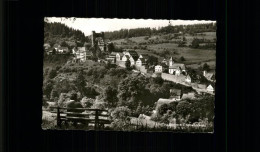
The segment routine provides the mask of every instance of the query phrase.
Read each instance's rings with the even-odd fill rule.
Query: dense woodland
[[[144,36],[148,36],[162,34],[177,34],[181,32],[183,33],[187,33],[192,35],[196,33],[207,32],[215,32],[216,30],[216,23],[210,23],[208,24],[202,24],[186,25],[182,25],[174,26],[170,25],[163,27],[159,27],[158,29],[154,28],[144,28],[126,29],[122,29],[117,31],[109,32],[105,32],[105,38],[111,40],[128,38],[135,37]],[[73,40],[83,44],[86,42],[90,42],[89,37],[90,36],[85,36],[84,33],[79,30],[76,30],[72,28],[70,28],[63,24],[55,22],[56,23],[51,23],[45,22],[44,29],[44,39],[46,43],[48,42],[52,45],[58,42],[54,40],[55,36],[59,36],[61,38],[68,38],[66,39],[72,38]]]
[[[216,30],[216,23],[210,23],[208,24],[202,24],[186,25],[182,25],[174,26],[170,25],[163,27],[159,27],[158,29],[154,28],[144,28],[126,29],[122,29],[118,31],[109,32],[105,32],[105,38],[112,39],[110,40],[117,39],[127,38],[143,36],[148,36],[162,34],[172,34],[181,32],[183,33],[187,33],[193,35],[194,33],[209,32],[215,32]]]
[[[46,43],[50,43],[51,47],[52,46],[56,43],[60,43],[61,45],[60,39],[65,40],[70,41],[68,40],[75,42],[82,44],[81,45],[85,43],[85,42],[89,42],[89,38],[85,36],[83,32],[79,30],[76,30],[72,28],[67,27],[65,24],[57,23],[58,22],[52,23],[44,22],[44,42]]]

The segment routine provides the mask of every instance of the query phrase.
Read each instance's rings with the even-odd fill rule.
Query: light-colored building
[[[212,92],[214,92],[214,89],[212,85],[210,85],[207,87],[207,91]]]
[[[126,61],[129,60],[131,64],[131,66],[136,64],[134,63],[136,62],[133,57],[125,54],[122,59],[122,61]]]
[[[70,53],[69,52],[69,51],[68,47],[61,47],[57,48],[57,53],[62,54]]]
[[[124,61],[124,62],[128,60],[130,60],[130,56],[129,55],[125,55],[122,57],[122,61]]]
[[[117,52],[116,55],[116,61],[121,61],[124,55],[123,53],[119,52]]]
[[[190,83],[191,83],[191,78],[188,74],[185,79],[185,82]]]
[[[169,66],[173,66],[174,62],[174,61],[172,56],[169,60]]]
[[[177,75],[177,76],[181,74],[182,72],[186,72],[186,69],[184,64],[176,63],[175,63],[170,66],[169,67],[169,74]]]
[[[92,57],[92,53],[88,51],[87,51],[85,47],[74,47],[72,50],[72,51],[74,55],[74,59],[77,63],[77,61],[81,62],[85,62],[86,60],[91,58]]]
[[[155,68],[155,72],[162,72],[163,71],[163,67],[160,65],[156,65]]]
[[[138,66],[142,66],[147,65],[147,64],[144,58],[139,58],[136,62],[137,67]]]

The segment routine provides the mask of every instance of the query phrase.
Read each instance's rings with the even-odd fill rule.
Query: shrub
[[[185,59],[182,55],[180,58],[180,61],[185,61]]]
[[[189,114],[191,113],[191,104],[189,102],[185,101],[180,101],[176,107],[176,110],[177,114],[181,115],[181,116],[185,117]]]
[[[123,106],[115,108],[113,112],[111,113],[113,121],[111,125],[115,130],[131,130],[130,121],[131,121],[129,116],[131,115],[131,110],[129,108]]]

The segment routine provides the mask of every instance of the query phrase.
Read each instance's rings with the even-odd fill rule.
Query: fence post
[[[61,124],[60,115],[60,107],[58,105],[57,110],[57,125],[60,129],[61,128]]]
[[[95,110],[95,126],[94,127],[96,131],[98,127],[98,110]]]

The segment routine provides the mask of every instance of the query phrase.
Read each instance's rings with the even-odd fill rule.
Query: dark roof
[[[128,60],[130,57],[129,55],[125,55]]]
[[[134,60],[137,61],[138,60],[138,56],[133,56],[131,55]]]
[[[138,53],[137,52],[133,50],[130,50],[126,52],[130,52],[128,53],[132,56],[138,56],[139,57]]]

